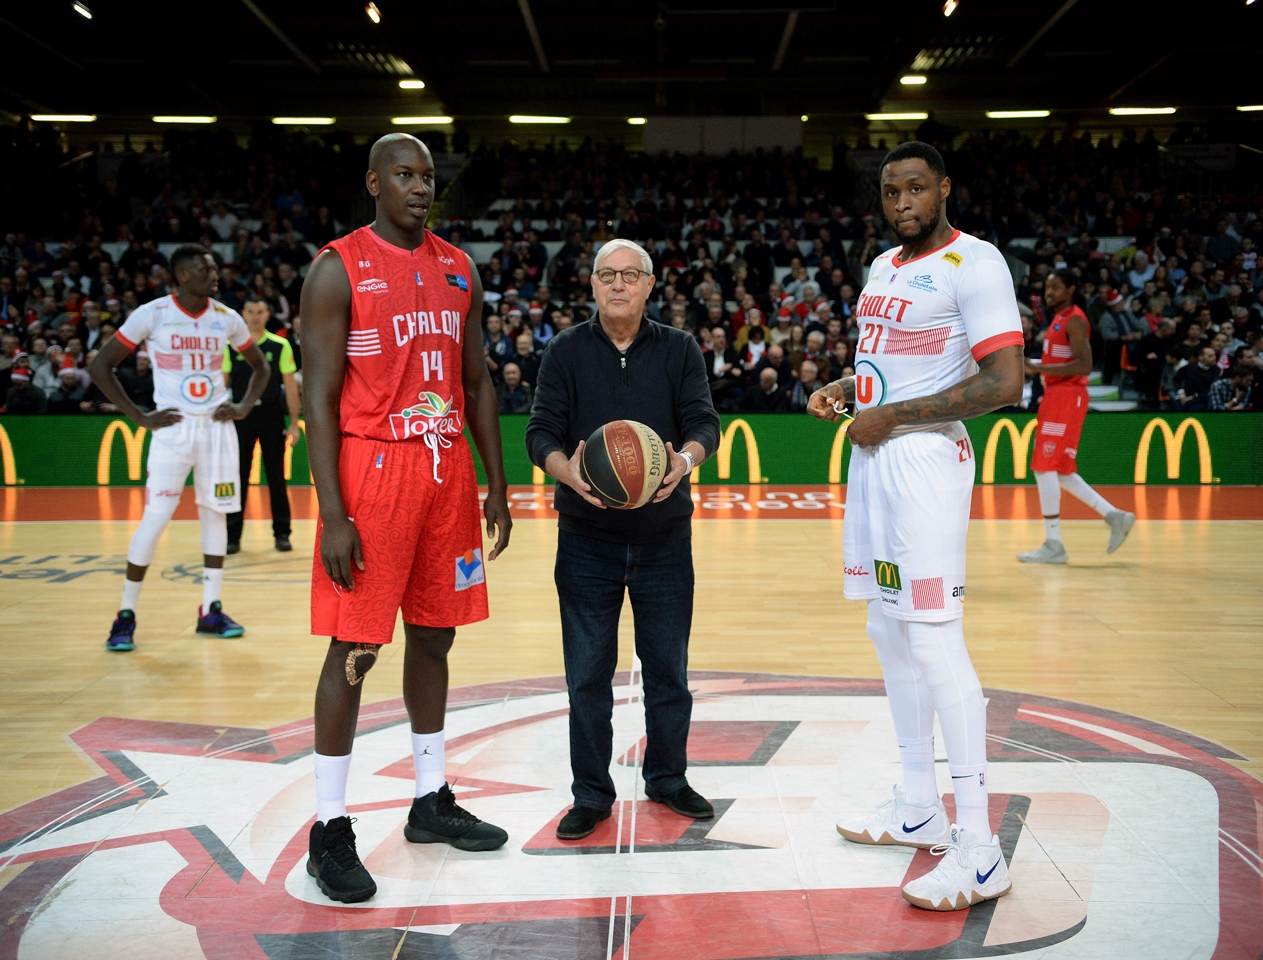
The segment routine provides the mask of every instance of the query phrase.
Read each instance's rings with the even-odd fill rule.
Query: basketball
[[[646,504],[655,494],[668,470],[668,457],[664,443],[654,430],[642,423],[628,420],[615,420],[594,431],[587,441],[581,458],[580,471],[583,480],[590,485],[593,495],[609,506],[620,509],[636,509]]]

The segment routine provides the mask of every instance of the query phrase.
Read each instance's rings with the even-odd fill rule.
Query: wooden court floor
[[[25,521],[19,509],[0,525],[0,619],[5,652],[0,670],[0,811],[100,775],[66,734],[102,716],[265,728],[311,716],[314,683],[325,642],[308,634],[308,582],[314,521],[296,521],[293,554],[274,552],[267,521],[248,520],[242,554],[229,558],[223,596],[226,610],[248,628],[245,638],[216,642],[194,634],[200,565],[196,521],[175,521],[163,540],[140,602],[136,652],[111,655],[102,645],[118,600],[131,523],[125,520]],[[971,525],[966,636],[984,686],[1078,701],[1167,724],[1219,743],[1247,759],[1236,765],[1263,779],[1263,637],[1259,617],[1263,591],[1255,560],[1263,524],[1255,520],[1140,520],[1122,551],[1105,555],[1106,531],[1100,521],[1070,520],[1062,526],[1072,562],[1064,568],[1027,567],[1013,557],[1043,539],[1038,520],[982,520]],[[864,606],[841,599],[841,521],[826,509],[775,522],[698,521],[693,525],[697,588],[690,666],[700,669],[857,677],[881,676],[864,628]],[[509,551],[488,568],[491,620],[460,630],[451,659],[452,686],[562,674],[558,616],[552,579],[556,530],[545,509],[519,514]],[[400,693],[401,644],[393,644],[367,681],[365,703],[396,698]],[[621,669],[630,661],[630,617],[624,619]],[[1236,495],[1257,504],[1254,488]]]

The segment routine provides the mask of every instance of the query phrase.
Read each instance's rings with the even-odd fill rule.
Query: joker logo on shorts
[[[200,404],[208,403],[214,394],[214,384],[210,377],[204,374],[196,373],[185,377],[180,386],[180,392],[182,397],[191,403]]]
[[[428,433],[451,434],[459,433],[462,428],[459,414],[451,415],[452,405],[451,397],[446,399],[431,391],[424,391],[419,394],[419,402],[405,409],[399,413],[390,415],[389,420],[393,439],[405,439],[409,437],[419,437]]]

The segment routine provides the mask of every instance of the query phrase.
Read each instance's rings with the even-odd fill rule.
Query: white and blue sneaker
[[[964,909],[976,904],[1003,896],[1010,892],[1012,885],[998,835],[985,841],[955,824],[951,825],[950,841],[932,848],[931,854],[943,857],[933,871],[908,883],[901,893],[909,903],[926,910],[949,911]]]
[[[837,823],[837,832],[852,842],[878,845],[893,844],[910,846],[925,849],[948,842],[950,835],[950,823],[941,799],[925,807],[909,804],[904,793],[896,784],[893,799],[886,801],[873,813],[865,818]]]

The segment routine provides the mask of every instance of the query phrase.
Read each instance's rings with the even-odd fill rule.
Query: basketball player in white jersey
[[[843,402],[854,401],[858,412],[847,431],[852,443],[843,538],[845,598],[868,601],[867,629],[881,663],[899,746],[903,782],[874,814],[838,824],[839,833],[853,842],[924,847],[943,857],[933,871],[905,885],[903,897],[923,909],[952,910],[1004,895],[1012,887],[998,837],[993,833],[987,809],[985,700],[966,647],[962,628],[966,538],[976,458],[962,421],[1019,401],[1023,385],[1022,334],[1011,275],[996,247],[953,229],[944,216],[950,185],[941,155],[932,146],[916,141],[899,145],[883,159],[879,182],[885,216],[903,245],[881,254],[873,263],[856,312],[859,334],[854,375],[829,384],[811,396],[808,409],[820,419],[837,421]],[[934,769],[933,720],[938,713],[955,793],[956,823],[950,823],[938,792]]]
[[[204,559],[203,596],[196,627],[198,633],[223,638],[243,635],[244,629],[223,612],[220,595],[227,542],[226,515],[240,509],[238,441],[232,421],[245,418],[265,389],[271,372],[267,361],[253,340],[241,315],[211,298],[219,286],[215,259],[202,247],[186,244],[173,252],[169,266],[178,292],[144,304],[133,313],[99,351],[89,370],[94,382],[120,411],[152,434],[147,460],[146,501],[143,516],[130,544],[122,602],[106,644],[111,651],[134,650],[135,610],[145,574],[155,555],[157,544],[179,501],[192,468]],[[153,363],[155,412],[142,412],[125,392],[114,371],[123,358],[146,343]],[[254,370],[241,403],[232,403],[221,370],[226,343],[236,348]]]

